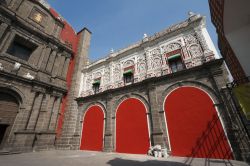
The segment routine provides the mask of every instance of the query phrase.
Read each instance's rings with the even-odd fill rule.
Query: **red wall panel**
[[[81,142],[80,148],[81,150],[85,150],[102,151],[103,147],[103,136],[104,118],[104,114],[100,106],[93,106],[89,108],[85,114],[83,121],[82,137]]]
[[[219,119],[215,108],[211,99],[206,93],[201,90],[197,88],[191,87],[182,87],[173,91],[167,98],[165,102],[165,108],[166,118],[170,140],[172,155],[177,156],[188,156],[204,158],[215,158],[232,159],[232,153],[226,137]]]
[[[116,152],[126,153],[141,154],[146,154],[150,146],[147,120],[146,109],[142,102],[140,100],[133,98],[129,98],[122,102],[119,106],[117,110],[116,117]]]

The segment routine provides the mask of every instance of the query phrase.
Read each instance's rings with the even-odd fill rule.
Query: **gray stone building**
[[[146,153],[150,146],[160,145],[169,155],[214,158],[247,160],[249,156],[249,139],[238,115],[234,110],[235,106],[226,87],[228,80],[228,74],[223,61],[219,56],[206,30],[204,17],[191,13],[187,19],[151,36],[144,35],[142,40],[126,48],[116,51],[112,51],[107,57],[92,63],[88,64],[88,51],[91,33],[88,29],[84,28],[78,33],[54,10],[48,4],[41,0],[0,0],[0,149],[4,151],[23,151],[57,149],[111,151],[125,153]]]
[[[55,148],[56,134],[60,133],[65,110],[70,110],[70,104],[75,99],[69,91],[70,85],[77,87],[74,79],[75,73],[85,60],[81,58],[86,57],[90,39],[90,32],[85,28],[78,33],[75,33],[68,23],[61,17],[47,4],[42,1],[30,0],[1,0],[0,5],[0,149],[4,151],[24,151],[50,149]]]

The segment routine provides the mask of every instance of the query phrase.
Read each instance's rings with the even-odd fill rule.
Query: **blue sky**
[[[142,39],[144,33],[151,35],[166,28],[171,25],[185,20],[188,16],[188,11],[192,11],[199,14],[206,16],[207,20],[207,29],[215,45],[217,45],[217,36],[214,27],[211,22],[209,9],[208,0],[48,0],[49,4],[61,14],[73,27],[77,32],[86,26],[92,33],[91,43],[89,57],[91,61],[105,57],[110,52],[111,48],[117,50],[125,47]]]

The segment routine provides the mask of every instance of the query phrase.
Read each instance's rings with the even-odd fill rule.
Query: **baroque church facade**
[[[7,151],[23,151],[56,149],[105,151],[110,152],[141,154],[146,154],[150,146],[158,145],[167,150],[169,155],[182,156],[245,160],[244,154],[241,149],[246,149],[237,138],[240,134],[233,128],[234,122],[231,108],[227,106],[226,99],[225,86],[229,82],[226,67],[222,59],[218,55],[206,29],[205,17],[190,13],[189,17],[185,20],[151,36],[144,35],[142,40],[123,49],[111,52],[108,56],[95,62],[88,63],[88,50],[90,42],[91,33],[86,27],[77,33],[55,10],[41,0],[1,0],[0,13],[0,111],[1,149]],[[247,139],[243,132],[243,137]]]

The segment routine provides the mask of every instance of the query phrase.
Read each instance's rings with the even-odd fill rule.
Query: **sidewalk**
[[[193,158],[175,157],[161,158],[155,158],[150,156],[144,155],[121,154],[117,153],[91,152],[93,151],[70,151],[54,150],[52,151],[48,151],[28,153],[17,154],[7,155],[0,155],[0,166],[142,166],[140,165],[147,166],[185,166],[187,165],[198,166],[248,166],[247,163],[231,160],[232,161],[224,160],[207,159]]]

